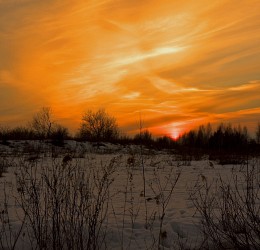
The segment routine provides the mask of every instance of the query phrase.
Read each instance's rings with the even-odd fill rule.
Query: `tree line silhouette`
[[[222,123],[217,126],[216,130],[213,130],[210,123],[205,126],[201,125],[197,130],[192,130],[187,133],[183,134],[179,139],[180,143],[185,146],[202,148],[203,149],[226,150],[243,149],[247,147],[249,143],[257,143],[249,136],[247,127],[235,126],[230,125],[232,124],[224,124]]]
[[[2,144],[7,144],[9,140],[51,140],[52,144],[63,145],[65,139],[71,139],[94,142],[109,142],[127,144],[142,144],[150,148],[163,149],[169,149],[184,150],[191,152],[197,151],[210,152],[224,152],[248,153],[248,151],[255,151],[259,150],[260,140],[260,123],[257,124],[257,127],[254,138],[249,135],[247,127],[236,126],[221,123],[214,130],[210,123],[206,125],[202,125],[185,133],[175,140],[167,136],[158,137],[154,137],[148,129],[140,129],[139,133],[132,137],[122,134],[115,118],[107,113],[103,108],[96,111],[89,110],[84,113],[82,117],[82,121],[78,130],[74,136],[70,135],[69,130],[65,127],[55,122],[53,116],[51,108],[47,107],[43,107],[40,111],[33,115],[27,126],[23,126],[12,128],[0,126],[0,140]]]
[[[202,125],[195,129],[183,134],[178,140],[178,144],[181,148],[181,151],[193,156],[195,155],[197,158],[201,158],[203,154],[209,155],[209,159],[214,160],[218,160],[222,164],[239,164],[244,162],[246,158],[252,155],[260,155],[260,126],[259,122],[255,133],[255,137],[251,137],[246,126],[242,127],[239,125],[234,127],[231,123],[226,124],[222,123],[217,126],[215,130],[210,123],[206,125]]]

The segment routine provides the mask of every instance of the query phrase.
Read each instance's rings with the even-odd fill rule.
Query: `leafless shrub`
[[[64,141],[69,138],[69,132],[67,128],[59,124],[54,124],[54,125],[51,132],[50,137],[52,141],[51,141],[53,145],[62,147],[63,145],[64,147]]]
[[[40,165],[39,163],[21,162],[19,173],[17,176],[17,190],[19,194],[18,201],[26,217],[26,225],[28,237],[33,248],[44,249],[99,249],[104,243],[105,232],[102,226],[106,217],[109,195],[109,187],[113,181],[111,177],[115,167],[115,160],[112,160],[108,165],[98,169],[86,171],[80,167],[79,162],[74,161],[70,158],[65,156],[62,161],[53,158],[49,164]]]
[[[0,177],[2,177],[3,173],[7,171],[7,166],[3,157],[0,157]]]
[[[99,109],[99,110],[95,112],[90,110],[85,113],[84,114],[82,118],[82,123],[79,132],[79,138],[85,140],[96,141],[100,142],[101,141],[112,141],[118,138],[119,134],[119,131],[117,123],[115,118],[111,116],[103,109]]]
[[[175,160],[179,166],[191,166],[192,157],[193,156],[185,151],[183,151],[179,154],[177,154],[174,156]]]
[[[6,183],[4,182],[2,193],[4,195],[2,204],[0,204],[0,248],[2,249],[11,250],[15,249],[19,238],[21,236],[25,221],[25,217],[21,218],[21,223],[15,230],[13,227],[11,220],[9,205],[10,205],[9,199],[10,197],[10,192],[8,192],[6,187]]]
[[[213,243],[219,249],[260,249],[260,188],[259,184],[260,178],[260,170],[259,159],[246,164],[241,172],[232,172],[232,177],[230,181],[225,181],[220,177],[217,182],[209,184],[205,181],[193,192],[191,196],[194,204],[202,217],[202,231],[206,240],[205,239],[205,244],[210,247]]]
[[[256,133],[256,143],[259,144],[260,144],[260,122],[258,122],[256,131],[255,135]]]
[[[39,158],[41,154],[45,152],[44,147],[43,149],[43,144],[38,142],[39,141],[33,141],[35,142],[29,141],[25,141],[27,142],[24,142],[22,146],[22,150],[21,154],[26,155],[32,156],[33,155],[37,155]]]
[[[162,174],[161,172],[162,171],[155,167],[154,172],[154,178],[150,183],[150,187],[154,195],[154,196],[147,199],[151,200],[155,200],[155,201],[158,206],[158,216],[160,223],[159,228],[158,245],[158,249],[161,249],[160,248],[163,243],[163,242],[167,237],[167,231],[163,230],[163,224],[166,213],[167,208],[172,197],[174,189],[180,177],[181,172],[175,173],[174,168],[171,168],[168,172],[166,176],[166,174]]]
[[[19,160],[19,168],[15,170],[17,183],[16,187],[17,195],[18,209],[22,209],[21,218],[24,218],[23,228],[19,234],[18,240],[26,241],[32,249],[95,249],[106,248],[107,226],[110,218],[107,214],[112,205],[118,226],[118,235],[122,249],[130,249],[138,242],[135,238],[135,227],[143,226],[145,236],[143,240],[148,249],[160,249],[164,247],[169,239],[169,232],[163,227],[169,206],[169,201],[173,196],[173,191],[180,175],[175,163],[171,168],[166,167],[156,155],[144,155],[140,152],[132,152],[126,158],[124,164],[126,168],[121,172],[125,174],[125,180],[118,197],[115,194],[115,190],[110,186],[113,182],[113,173],[119,160],[114,159],[107,165],[101,167],[95,165],[96,158],[85,160],[95,156],[87,155],[85,159],[75,159],[74,152],[68,151],[63,151],[56,154],[49,153],[45,157],[43,153],[23,156]],[[116,196],[124,202],[123,207],[115,207],[113,203]],[[143,181],[143,172],[147,177]],[[13,238],[9,241],[14,244]],[[152,177],[149,173],[155,173]],[[45,147],[43,151],[49,148]],[[8,229],[5,227],[4,232]],[[128,238],[131,229],[130,237]]]
[[[143,157],[143,159],[140,159],[140,155],[131,152],[125,160],[124,177],[124,184],[118,193],[113,197],[123,201],[123,205],[116,209],[111,201],[112,209],[117,226],[118,236],[122,249],[132,249],[136,243],[134,228],[140,226],[139,222],[145,230],[143,241],[145,245],[146,249],[162,249],[166,239],[168,240],[167,232],[163,226],[165,218],[170,201],[173,197],[173,191],[179,179],[180,173],[176,172],[176,167],[169,168],[167,167],[163,168],[163,163],[159,162],[156,156]],[[154,174],[146,176],[145,183],[146,187],[144,192],[142,173],[144,167],[146,175],[148,171]],[[130,234],[126,238],[125,231],[132,230]]]
[[[8,159],[8,157],[4,155],[0,155],[0,177],[2,177],[4,172],[5,173],[6,173],[8,168],[8,167],[12,165],[12,160]]]
[[[50,107],[43,107],[42,109],[35,114],[34,115],[31,122],[29,124],[33,131],[41,138],[45,139],[49,137],[52,131],[53,124],[52,111]]]
[[[0,126],[0,136],[1,144],[5,145],[9,145],[8,140],[8,134],[10,130],[10,128],[6,126]]]

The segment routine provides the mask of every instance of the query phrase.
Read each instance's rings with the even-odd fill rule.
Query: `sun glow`
[[[176,130],[172,132],[170,136],[173,140],[176,140],[180,137],[181,133],[177,130]]]

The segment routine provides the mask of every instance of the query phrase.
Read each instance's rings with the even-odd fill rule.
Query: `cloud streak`
[[[230,120],[252,125],[252,119],[260,120],[260,48],[259,44],[260,36],[260,4],[258,0],[233,2],[227,0],[210,2],[206,6],[204,1],[174,1],[168,0],[160,2],[154,0],[136,1],[128,0],[80,1],[72,2],[68,0],[61,1],[3,0],[0,5],[0,123],[16,124],[28,120],[40,106],[51,106],[57,115],[57,119],[74,130],[78,127],[82,112],[87,109],[105,108],[118,118],[119,123],[126,130],[134,132],[138,127],[138,120],[141,113],[147,126],[157,134],[172,134],[174,129],[180,133],[203,122],[217,122],[222,119],[226,121]]]

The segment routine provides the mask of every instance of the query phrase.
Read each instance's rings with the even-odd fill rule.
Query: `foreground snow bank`
[[[49,248],[72,249],[177,249],[206,247],[211,248],[210,243],[201,232],[206,229],[203,206],[204,201],[207,209],[215,209],[211,205],[212,197],[217,197],[216,188],[226,183],[230,184],[230,188],[234,187],[241,190],[247,190],[248,186],[244,186],[242,180],[249,169],[248,165],[242,166],[222,166],[204,159],[200,161],[182,162],[174,155],[161,152],[151,152],[147,150],[147,154],[140,154],[140,149],[136,146],[123,147],[119,145],[105,144],[98,147],[92,144],[69,141],[64,148],[58,148],[47,144],[27,142],[15,143],[6,148],[1,147],[1,159],[5,161],[8,167],[0,181],[1,192],[0,196],[1,216],[0,242],[2,248],[11,249],[13,245],[17,249],[28,249],[36,246],[41,249]],[[259,194],[256,194],[256,200],[259,208]],[[239,182],[234,182],[234,175]],[[259,174],[259,168],[254,174]],[[220,210],[216,210],[218,216]]]

